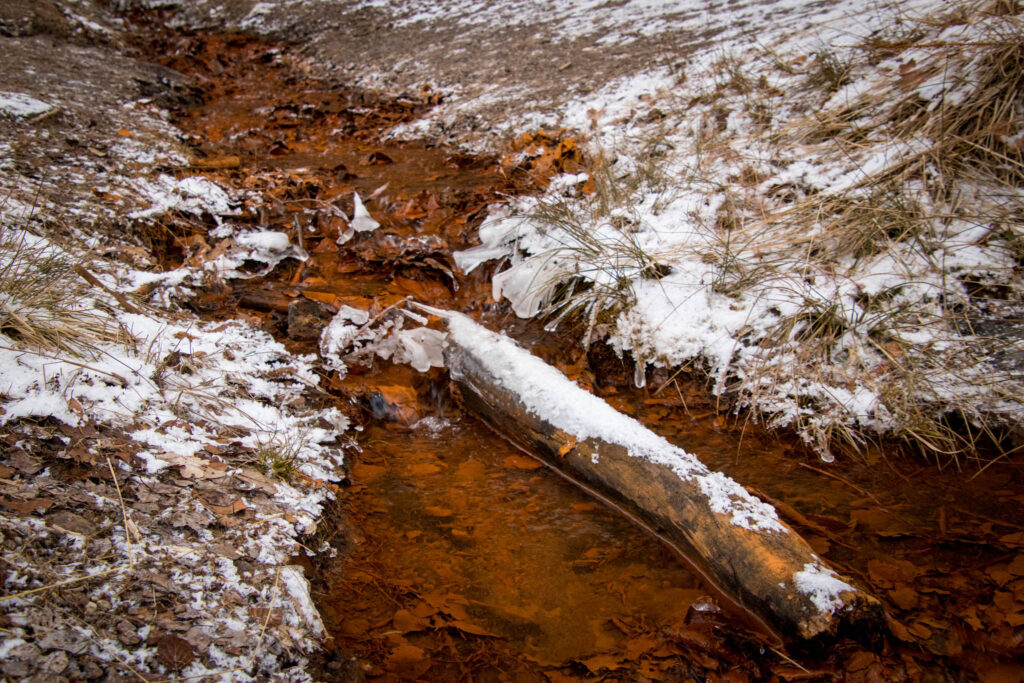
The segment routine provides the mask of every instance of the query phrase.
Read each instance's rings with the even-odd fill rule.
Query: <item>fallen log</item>
[[[783,639],[812,639],[836,634],[878,633],[884,621],[880,603],[833,572],[799,535],[780,520],[774,508],[761,501],[729,477],[710,470],[697,459],[580,388],[554,368],[535,357],[506,336],[492,333],[462,314],[442,312],[449,332],[445,354],[446,364],[466,406],[503,435],[567,477],[604,498],[680,551],[720,590],[757,616]]]

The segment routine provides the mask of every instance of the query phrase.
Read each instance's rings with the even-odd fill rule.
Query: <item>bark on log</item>
[[[571,479],[598,493],[676,547],[724,592],[786,639],[813,639],[836,634],[878,633],[884,622],[880,602],[835,574],[798,534],[779,520],[774,508],[757,499],[725,475],[710,471],[694,458],[585,391],[503,335],[492,334],[462,314],[443,313],[449,332],[445,361],[466,406],[503,435]]]

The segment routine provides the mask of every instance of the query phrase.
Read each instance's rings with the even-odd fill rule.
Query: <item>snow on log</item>
[[[560,472],[613,503],[659,535],[691,560],[717,587],[786,638],[810,639],[839,633],[876,632],[883,620],[880,602],[843,580],[820,559],[800,536],[781,521],[774,508],[756,498],[731,478],[710,470],[696,458],[590,394],[507,337],[487,330],[462,314],[442,312],[449,334],[444,358],[465,405],[501,433]]]

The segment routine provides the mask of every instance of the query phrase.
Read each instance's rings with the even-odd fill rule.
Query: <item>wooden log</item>
[[[586,391],[505,336],[491,333],[462,314],[443,312],[449,333],[445,356],[452,380],[460,391],[465,407],[478,415],[500,433],[553,468],[608,501],[676,548],[722,591],[759,618],[782,638],[807,640],[842,634],[878,634],[884,622],[880,603],[829,568],[797,533],[780,520],[774,508],[758,499],[724,474],[713,472],[695,458]]]

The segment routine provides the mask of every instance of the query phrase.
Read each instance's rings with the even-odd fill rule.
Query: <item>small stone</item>
[[[319,339],[321,333],[332,317],[330,311],[320,302],[302,298],[294,300],[288,307],[288,338],[297,341],[313,341]]]

